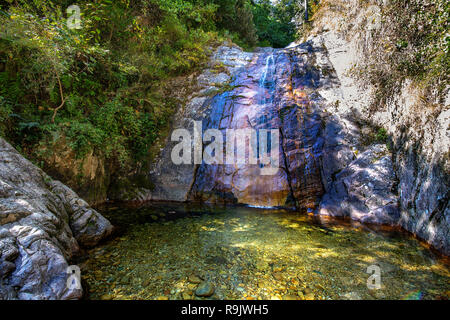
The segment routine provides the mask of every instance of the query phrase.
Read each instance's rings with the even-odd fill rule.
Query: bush
[[[378,88],[378,97],[382,100],[391,95],[397,89],[402,87],[398,85],[405,79],[411,79],[434,92],[442,96],[448,86],[449,81],[450,57],[450,38],[448,34],[450,9],[450,2],[443,0],[438,0],[428,3],[418,0],[392,0],[383,10],[382,14],[383,20],[382,28],[374,32],[375,45],[368,55],[370,55],[369,62],[362,71],[362,75]]]
[[[257,32],[261,47],[262,46],[271,46],[277,48],[285,47],[295,40],[295,33],[296,35],[295,25],[293,21],[296,11],[296,5],[295,1],[279,1],[274,7],[270,0],[262,0],[255,5],[253,10],[254,20],[258,31]]]

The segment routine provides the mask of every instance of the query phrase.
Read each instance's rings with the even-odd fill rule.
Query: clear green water
[[[88,299],[205,299],[194,296],[197,285],[193,274],[214,285],[214,295],[207,299],[448,299],[450,292],[450,274],[448,264],[406,233],[337,220],[321,221],[315,218],[284,210],[265,210],[239,207],[229,208],[190,207],[171,204],[150,204],[139,208],[125,207],[105,207],[98,209],[116,225],[121,227],[116,237],[103,245],[88,252],[80,263]],[[367,267],[375,264],[381,267],[381,289],[369,290],[367,286]]]

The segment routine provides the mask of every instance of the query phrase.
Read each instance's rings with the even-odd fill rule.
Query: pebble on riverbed
[[[189,275],[188,281],[191,283],[195,284],[199,284],[203,282],[203,281],[199,276],[195,275],[191,275],[190,277]]]
[[[207,282],[202,282],[197,288],[195,292],[195,295],[199,297],[209,297],[213,295],[215,290],[214,286],[211,283]]]

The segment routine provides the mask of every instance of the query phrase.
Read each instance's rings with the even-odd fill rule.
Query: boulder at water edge
[[[53,180],[41,170],[23,157],[10,145],[4,140],[0,138],[0,299],[80,299],[83,291],[75,288],[70,289],[66,284],[69,275],[67,274],[68,262],[79,249],[79,245],[84,246],[93,246],[112,232],[113,227],[108,221],[93,209],[73,191],[61,183]]]

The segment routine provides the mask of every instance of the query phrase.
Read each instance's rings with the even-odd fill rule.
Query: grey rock
[[[374,105],[376,90],[369,84],[361,80],[353,70],[355,66],[364,66],[367,59],[367,51],[373,49],[378,36],[384,39],[387,35],[382,31],[374,37],[372,31],[367,29],[363,20],[350,18],[342,19],[342,12],[358,12],[358,16],[363,17],[367,8],[351,2],[340,2],[344,4],[341,11],[330,12],[325,21],[316,21],[317,25],[325,23],[330,31],[320,32],[309,40],[326,49],[328,59],[338,78],[337,88],[341,94],[334,94],[330,89],[325,96],[332,102],[339,101],[333,111],[336,115],[375,126],[383,127],[392,139],[393,153],[392,163],[399,183],[395,188],[398,199],[400,215],[395,223],[421,238],[446,255],[450,256],[450,214],[449,201],[450,197],[449,158],[450,142],[449,125],[450,113],[448,93],[444,99],[440,99],[423,91],[420,86],[408,79],[398,84],[399,88],[382,105]],[[422,100],[426,96],[433,108],[427,107]],[[367,134],[368,128],[363,126],[362,133]],[[324,201],[330,201],[327,195]]]
[[[66,287],[68,261],[79,251],[79,245],[92,246],[112,232],[112,225],[103,217],[90,207],[71,190],[59,182],[53,180],[41,170],[24,158],[10,145],[4,140],[0,138],[0,295],[0,299],[77,299],[81,297],[83,290],[71,289]]]

